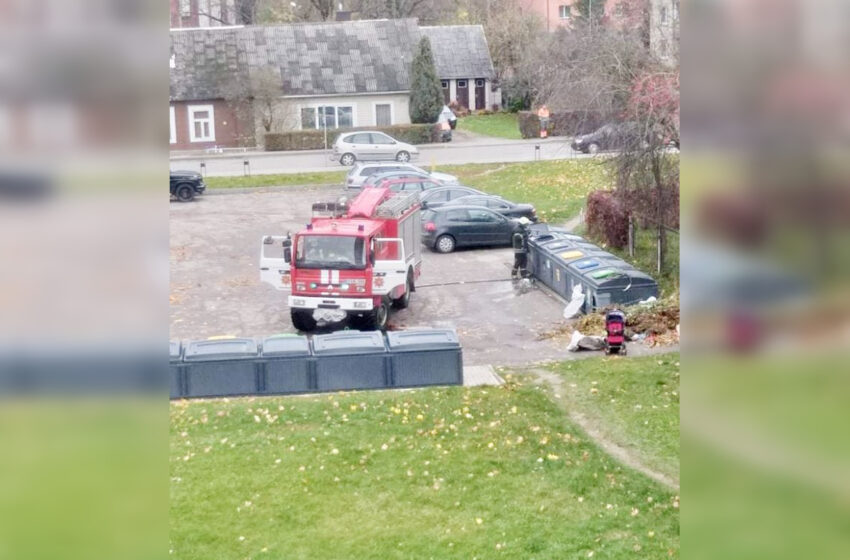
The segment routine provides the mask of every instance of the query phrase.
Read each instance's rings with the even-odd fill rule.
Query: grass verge
[[[448,388],[395,392],[379,392],[172,403],[170,443],[170,546],[173,558],[347,558],[370,559],[419,558],[653,558],[678,556],[678,497],[647,478],[616,463],[581,435],[544,388],[516,378],[501,388]]]
[[[518,125],[518,115],[515,113],[505,113],[501,112],[487,115],[471,115],[458,119],[457,129],[486,136],[513,139],[522,139]]]
[[[247,176],[225,177],[205,177],[205,182],[210,189],[245,188],[276,186],[292,186],[334,184],[343,184],[348,170],[317,172],[285,174],[266,174]]]
[[[625,359],[617,357],[595,358],[566,362],[555,365],[550,368],[564,379],[564,396],[570,408],[582,413],[588,420],[596,424],[609,441],[629,450],[646,466],[677,480],[679,476],[679,353]]]

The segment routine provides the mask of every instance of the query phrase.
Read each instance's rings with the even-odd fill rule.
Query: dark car
[[[620,149],[637,142],[641,142],[640,126],[636,123],[630,122],[615,124],[607,124],[589,134],[577,136],[572,143],[573,150],[585,153],[595,154],[603,150],[609,150]]]
[[[170,171],[170,194],[183,202],[191,201],[197,194],[201,194],[205,191],[206,186],[200,173],[192,171]]]
[[[494,211],[508,218],[519,218],[524,217],[533,222],[537,222],[538,218],[534,206],[530,204],[518,204],[493,195],[469,195],[457,198],[445,204],[448,206],[459,205],[472,205],[485,207]]]
[[[441,253],[451,253],[456,247],[477,246],[501,246],[510,245],[513,233],[520,227],[518,221],[509,219],[491,210],[476,206],[446,206],[421,211],[423,235],[422,242],[431,249]]]
[[[458,198],[471,195],[482,195],[487,193],[468,187],[459,185],[448,186],[431,189],[421,194],[420,199],[422,207],[436,208]]]

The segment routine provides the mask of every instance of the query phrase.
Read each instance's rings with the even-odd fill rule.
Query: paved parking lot
[[[293,331],[286,302],[287,294],[259,281],[258,262],[262,235],[299,231],[309,220],[311,203],[336,198],[341,188],[314,188],[264,189],[245,193],[208,194],[190,203],[171,202],[171,281],[170,335],[172,339],[196,339],[219,335],[260,336]],[[562,304],[538,289],[519,296],[514,293],[509,278],[513,256],[510,248],[461,251],[447,255],[435,254],[424,248],[423,272],[408,309],[392,314],[390,328],[429,327],[453,327],[460,333],[466,365],[509,365],[574,356],[566,353],[564,340],[541,340],[539,336],[563,325]]]

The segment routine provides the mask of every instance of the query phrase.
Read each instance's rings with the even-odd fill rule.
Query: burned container
[[[264,365],[263,388],[264,392],[270,394],[281,394],[302,393],[315,390],[315,382],[309,341],[307,337],[294,335],[271,337],[264,339],[262,346],[262,361]]]
[[[315,358],[316,386],[319,391],[325,391],[385,388],[390,386],[388,356],[383,336],[381,332],[341,331],[333,333],[313,336],[313,354]]]
[[[387,333],[387,344],[389,349],[394,387],[410,387],[440,385],[462,385],[463,381],[462,351],[456,331],[449,329],[426,329],[391,332]]]
[[[529,267],[538,280],[566,300],[570,300],[575,286],[580,285],[585,296],[585,303],[582,310],[586,313],[611,305],[628,306],[658,295],[658,286],[656,281],[627,262],[580,237],[558,228],[552,228],[544,224],[532,226],[529,238]]]
[[[258,346],[255,340],[250,338],[235,338],[233,339],[195,341],[189,342],[184,351],[183,362],[184,362],[186,397],[210,397],[254,394],[260,391]]]
[[[170,398],[179,398],[184,396],[184,381],[182,357],[183,348],[181,341],[170,341],[169,372]]]

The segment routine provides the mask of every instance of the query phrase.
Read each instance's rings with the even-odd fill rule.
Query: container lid
[[[315,355],[334,355],[376,353],[384,353],[386,349],[382,333],[375,331],[341,331],[333,333],[313,336],[313,346]]]
[[[599,262],[593,259],[586,259],[575,262],[571,265],[580,270],[587,270],[599,266]]]
[[[235,338],[231,339],[196,341],[189,342],[184,351],[184,361],[211,361],[257,357],[258,353],[258,346],[255,340],[251,338]]]
[[[173,362],[180,361],[182,353],[182,343],[179,341],[170,341],[170,361]]]
[[[460,344],[456,331],[452,329],[418,329],[414,330],[398,331],[387,333],[388,345],[391,351],[411,351],[433,349],[440,349],[459,348]]]
[[[267,357],[296,356],[306,356],[310,355],[309,341],[307,337],[303,336],[293,335],[290,336],[284,335],[269,337],[263,340],[262,349],[262,356]]]

